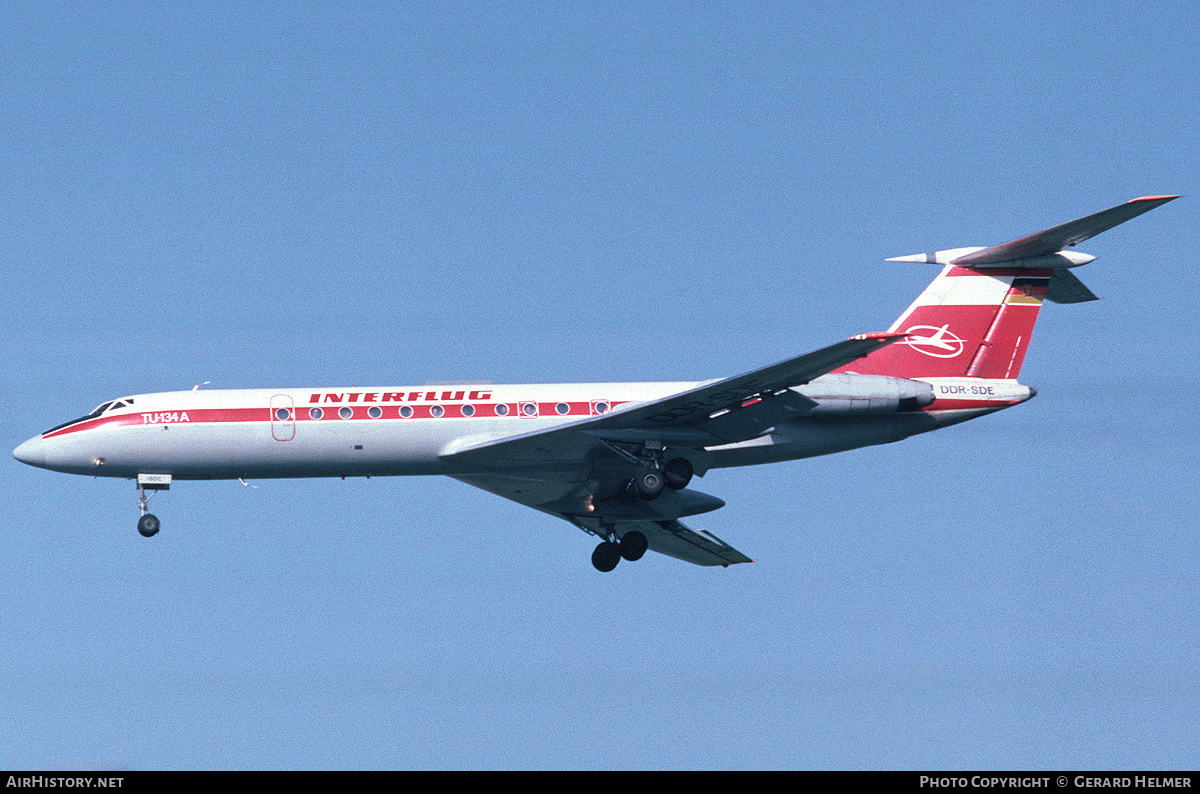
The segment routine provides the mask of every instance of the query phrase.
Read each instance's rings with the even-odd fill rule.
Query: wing
[[[696,387],[654,401],[626,405],[601,416],[589,418],[547,430],[509,436],[468,437],[453,443],[443,451],[442,460],[455,467],[475,463],[483,466],[484,471],[541,460],[581,459],[602,440],[636,443],[658,442],[697,447],[734,442],[765,435],[778,421],[813,406],[812,402],[787,388],[802,384],[858,359],[905,336],[897,333],[863,334],[813,352],[734,377],[706,382]]]
[[[577,489],[579,484],[545,474],[540,478],[532,473],[524,476],[464,475],[453,478],[478,488],[566,519],[583,530],[604,537],[611,531],[619,537],[630,531],[640,531],[646,536],[649,550],[702,566],[727,565],[753,561],[709,532],[693,530],[675,519],[664,517],[674,512],[666,504],[644,503],[645,518],[609,518],[575,515],[555,509],[562,499]],[[628,509],[642,508],[631,498],[625,505]]]
[[[452,476],[468,484],[562,518],[593,534],[622,536],[635,528],[646,536],[652,550],[702,565],[725,565],[750,559],[709,533],[693,531],[679,522],[680,518],[717,509],[725,502],[690,489],[666,490],[658,498],[645,502],[632,493],[628,484],[647,464],[638,454],[648,446],[691,451],[701,475],[706,467],[704,447],[756,438],[769,432],[780,422],[812,407],[813,403],[790,389],[860,358],[905,336],[901,334],[866,334],[735,377],[712,381],[657,400],[624,406],[606,414],[531,433],[499,437],[487,436],[462,439],[449,446],[441,456]]]

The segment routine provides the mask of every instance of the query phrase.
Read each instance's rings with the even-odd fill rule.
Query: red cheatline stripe
[[[292,409],[294,419],[301,422],[436,418],[513,418],[537,416],[548,417],[580,417],[600,415],[629,401],[593,401],[543,402],[530,400],[510,403],[463,403],[439,404],[341,405],[328,403],[310,407],[320,409],[320,416],[311,415],[309,406],[302,404],[299,409]],[[292,421],[291,417],[281,420],[275,418],[274,409],[268,406],[233,408],[205,408],[112,415],[79,422],[43,435],[50,438],[101,427],[179,425],[211,423],[232,423]],[[501,414],[496,410],[499,405],[507,406],[507,413]],[[339,413],[342,408],[349,408],[350,414],[344,417]],[[474,414],[463,412],[467,405],[474,407]],[[370,415],[371,408],[381,409],[378,416]],[[600,403],[607,406],[605,412],[595,409]],[[401,413],[406,407],[412,410],[412,414]],[[441,408],[441,415],[437,414],[434,408]],[[560,412],[560,406],[566,406],[565,412]]]

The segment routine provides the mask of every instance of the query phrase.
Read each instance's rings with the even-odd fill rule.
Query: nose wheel
[[[144,537],[151,537],[159,532],[160,526],[160,521],[154,514],[147,513],[142,515],[138,522],[138,532]]]

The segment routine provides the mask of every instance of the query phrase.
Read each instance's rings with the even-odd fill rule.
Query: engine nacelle
[[[888,376],[846,373],[823,375],[803,385],[791,387],[791,390],[817,403],[810,411],[810,415],[886,414],[906,410],[914,410],[931,404],[934,400],[934,392],[931,384],[920,381]]]

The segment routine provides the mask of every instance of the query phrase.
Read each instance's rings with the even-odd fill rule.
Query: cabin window
[[[377,406],[371,406],[368,410],[368,414],[370,418],[375,419],[379,419],[382,415],[382,409]]]
[[[289,409],[285,408],[278,408],[275,412],[275,416],[277,420],[282,421],[288,421],[291,417],[291,413]]]
[[[466,404],[461,407],[461,412],[464,417],[473,417],[475,414],[475,409],[473,405]]]
[[[504,416],[508,415],[509,411],[509,405],[501,403],[496,405],[494,410],[497,416]]]
[[[431,415],[435,418],[439,418],[443,416],[444,412],[444,408],[439,405],[433,405],[430,410]]]
[[[349,406],[344,406],[339,409],[338,414],[340,418],[345,419],[349,419],[353,416],[353,411]]]
[[[412,407],[407,405],[403,405],[399,410],[399,415],[403,418],[411,418],[414,412]]]
[[[311,420],[319,420],[323,418],[323,410],[318,407],[310,408],[308,413]]]
[[[560,415],[565,415],[569,413],[570,409],[569,404],[561,402],[557,404],[555,410]]]

